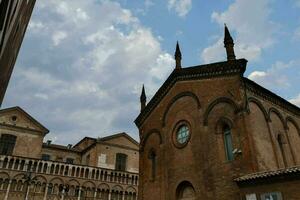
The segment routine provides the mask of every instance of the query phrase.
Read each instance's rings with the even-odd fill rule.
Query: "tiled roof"
[[[74,148],[70,148],[67,146],[55,144],[51,144],[43,143],[43,147],[46,148],[53,148],[63,150],[77,152],[82,152],[79,150]]]
[[[293,167],[282,169],[275,170],[269,171],[260,172],[248,174],[235,179],[234,180],[234,181],[239,183],[240,182],[245,182],[252,181],[260,179],[266,179],[275,177],[284,176],[294,175],[299,173],[300,175],[300,166],[297,166]]]

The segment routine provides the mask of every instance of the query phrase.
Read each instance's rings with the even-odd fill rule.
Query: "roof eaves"
[[[227,61],[208,64],[202,65],[193,66],[186,68],[174,69],[173,71],[162,85],[155,94],[143,110],[134,121],[138,127],[143,123],[145,119],[149,116],[156,106],[168,92],[177,81],[193,80],[211,78],[211,77],[228,76],[236,74],[241,74],[242,76],[246,69],[247,59],[236,59],[238,60]]]
[[[283,98],[269,90],[265,88],[253,81],[245,77],[244,78],[247,89],[256,94],[274,103],[299,116],[300,116],[300,108]]]

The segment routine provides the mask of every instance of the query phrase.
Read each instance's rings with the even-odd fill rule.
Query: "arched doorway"
[[[186,181],[185,181],[181,183],[180,183],[177,188],[176,193],[176,199],[179,200],[196,200],[196,197],[194,188],[190,182]]]

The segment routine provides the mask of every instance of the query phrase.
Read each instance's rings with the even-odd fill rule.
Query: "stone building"
[[[244,77],[247,60],[235,58],[233,40],[226,26],[224,44],[227,55],[227,61],[182,68],[181,63],[181,54],[178,43],[175,52],[176,67],[146,106],[146,94],[143,87],[141,98],[141,111],[135,122],[139,129],[140,139],[140,165],[139,200],[267,200],[293,200],[300,199],[300,109],[296,106],[254,82]]]
[[[74,145],[70,144],[66,146],[54,144],[49,141],[43,143],[43,138],[50,131],[18,106],[0,110],[0,200],[17,200],[21,199],[40,200],[57,200],[61,199],[70,200],[135,200],[137,197],[138,174],[139,168],[139,144],[135,140],[125,133],[120,133],[101,138],[94,138],[86,137]]]
[[[21,44],[28,24],[30,19],[33,8],[35,4],[35,0],[0,0],[0,106],[1,106],[8,83],[13,70],[14,66]]]

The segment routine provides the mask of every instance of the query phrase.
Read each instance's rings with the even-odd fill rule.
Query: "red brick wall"
[[[240,189],[233,179],[245,174],[291,166],[299,163],[300,159],[297,153],[300,149],[300,140],[297,128],[292,122],[300,123],[299,118],[277,106],[252,94],[247,90],[247,94],[239,76],[177,82],[167,93],[139,128],[141,138],[139,199],[148,200],[156,199],[167,200],[176,199],[176,190],[179,184],[184,181],[190,182],[195,189],[196,199],[224,200],[241,198]],[[230,124],[231,128],[233,144],[234,149],[241,150],[242,154],[236,154],[234,161],[227,161],[224,146],[224,141],[222,130],[224,123]],[[178,125],[182,121],[186,122],[190,129],[191,137],[187,145],[183,148],[177,148],[174,144],[174,134]],[[152,148],[156,150],[158,159],[155,181],[151,180],[151,162],[149,158],[149,152]],[[283,134],[283,142],[281,150],[277,140],[277,134]],[[249,96],[256,99],[249,100],[247,107],[246,100]],[[291,122],[285,123],[288,116],[292,117]],[[179,98],[175,98],[184,93],[190,95],[184,95]],[[270,107],[276,107],[275,112],[272,108],[269,114]]]

